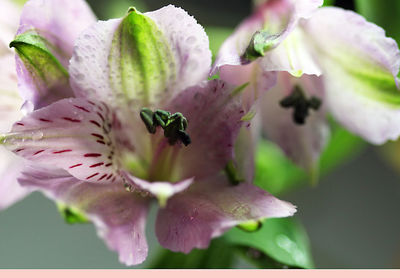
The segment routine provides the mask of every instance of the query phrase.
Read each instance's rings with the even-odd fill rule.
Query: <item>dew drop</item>
[[[187,38],[186,41],[188,44],[194,44],[196,41],[197,40],[196,37],[192,36],[191,36]]]
[[[35,140],[39,140],[43,138],[43,132],[41,131],[36,131],[38,132],[33,132],[32,135],[32,140],[37,141]]]
[[[25,116],[34,110],[34,106],[32,102],[30,101],[25,101],[21,108],[21,111],[24,116]]]

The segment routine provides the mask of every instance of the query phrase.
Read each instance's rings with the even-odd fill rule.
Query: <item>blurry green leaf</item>
[[[368,20],[373,22],[378,25],[382,27],[386,30],[387,35],[396,39],[399,44],[400,42],[400,1],[396,0],[355,0],[356,8],[357,12],[364,16]]]
[[[324,0],[324,2],[323,6],[330,6],[334,5],[335,1],[336,0]]]
[[[244,254],[250,262],[255,262],[260,267],[284,267],[285,265],[289,267],[312,268],[313,266],[308,237],[303,227],[299,221],[294,218],[279,218],[275,219],[268,219],[264,221],[261,228],[255,232],[246,232],[236,227],[224,235],[224,239],[228,242],[236,246],[240,247],[242,252],[248,249]],[[265,261],[263,265],[263,258]]]
[[[213,60],[217,54],[219,49],[224,41],[233,33],[233,29],[224,27],[209,26],[207,27],[206,25],[205,29],[210,41],[210,48],[213,55]]]
[[[256,154],[256,169],[255,173],[254,184],[274,195],[278,195],[302,185],[300,183],[306,178],[306,173],[287,158],[276,144],[266,140],[261,140],[259,143]]]
[[[261,140],[258,146],[256,154],[256,167],[254,184],[260,187],[274,195],[280,195],[311,183],[310,178],[304,170],[297,166],[287,158],[276,144],[266,140]],[[343,128],[332,122],[331,134],[331,138],[327,146],[321,156],[320,163],[320,174],[326,174],[333,169],[359,153],[367,144],[357,136],[352,134]]]
[[[368,144],[362,139],[356,135],[353,134],[337,124],[332,124],[331,138],[329,143],[322,155],[320,161],[320,168],[321,174],[325,174],[333,169],[356,155],[360,153],[363,148]]]
[[[203,250],[197,249],[194,250],[187,255],[182,253],[177,253],[164,249],[161,252],[159,256],[151,266],[150,264],[150,268],[157,269],[206,269],[227,268],[231,268],[233,264],[234,255],[233,248],[229,245],[222,239],[214,239],[211,243],[208,249]]]

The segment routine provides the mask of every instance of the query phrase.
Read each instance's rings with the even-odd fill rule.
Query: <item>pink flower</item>
[[[271,140],[275,141],[292,160],[307,169],[314,167],[330,135],[325,116],[329,111],[338,122],[351,131],[373,144],[381,144],[389,140],[396,140],[400,133],[399,119],[400,115],[400,97],[397,78],[400,64],[400,56],[398,46],[393,39],[385,37],[385,32],[356,13],[333,7],[318,8],[322,5],[322,0],[272,0],[260,2],[253,15],[246,19],[224,43],[217,58],[213,71],[219,70],[222,79],[235,84],[250,82],[243,101],[251,106],[254,100],[260,97],[259,110],[263,130]]]
[[[18,34],[12,43],[18,53],[19,79],[25,98],[33,104],[34,110],[13,125],[11,132],[0,136],[0,141],[13,152],[34,163],[25,168],[19,181],[21,185],[40,190],[70,210],[83,214],[96,225],[99,234],[111,249],[117,251],[121,262],[131,265],[143,262],[147,254],[147,245],[144,231],[149,204],[158,198],[160,205],[156,225],[156,233],[161,245],[174,251],[188,252],[194,248],[206,248],[211,240],[239,223],[270,217],[284,217],[292,215],[296,210],[292,205],[280,200],[251,184],[252,167],[247,166],[247,155],[237,155],[234,148],[239,131],[244,132],[242,103],[236,87],[218,80],[206,81],[210,70],[211,58],[207,37],[202,27],[182,9],[170,6],[143,15],[131,7],[125,17],[92,24],[81,32],[80,28],[94,18],[81,1],[51,0],[31,0],[25,6]],[[227,172],[241,171],[245,179],[234,180],[223,171],[229,165]]]

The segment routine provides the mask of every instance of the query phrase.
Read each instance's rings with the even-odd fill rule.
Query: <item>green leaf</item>
[[[210,41],[210,47],[213,57],[213,61],[218,53],[219,49],[224,41],[232,34],[233,30],[232,28],[221,27],[211,26],[206,26],[205,29]]]
[[[131,8],[123,20],[114,35],[109,57],[110,73],[109,78],[114,90],[125,95],[130,100],[137,100],[141,101],[142,106],[149,106],[156,98],[157,94],[163,93],[167,89],[170,82],[176,79],[175,61],[167,40],[152,19]]]
[[[214,239],[211,243],[208,249],[196,249],[189,253],[190,254],[177,253],[164,249],[161,252],[159,256],[155,261],[150,267],[154,269],[206,269],[227,268],[231,268],[233,263],[234,257],[234,251],[233,247],[227,244],[224,240],[220,239]]]
[[[388,36],[392,37],[396,39],[399,44],[400,42],[400,19],[399,15],[400,11],[400,1],[396,0],[384,0],[386,1],[378,0],[356,0],[355,3],[357,12],[364,16],[368,20],[382,27],[386,30]]]
[[[39,88],[45,87],[48,89],[53,89],[55,90],[63,86],[68,86],[69,83],[68,78],[68,72],[58,60],[55,56],[56,52],[60,56],[64,55],[62,52],[34,31],[29,31],[19,35],[10,43],[10,47],[14,47],[18,55],[24,64],[24,65],[29,72],[35,84]]]
[[[261,140],[257,148],[255,160],[256,160],[256,169],[255,173],[254,184],[274,195],[278,195],[294,189],[303,185],[301,183],[307,176],[304,170],[297,166],[286,157],[278,146],[271,141]]]
[[[254,184],[260,187],[274,195],[281,195],[312,183],[311,178],[305,171],[288,159],[277,145],[267,140],[260,140],[256,154],[256,166]],[[335,123],[331,121],[331,138],[321,156],[319,168],[321,175],[327,174],[332,170],[359,153],[367,144],[359,137],[354,135]]]
[[[303,227],[299,221],[294,218],[278,218],[276,219],[268,219],[263,222],[261,228],[255,232],[246,232],[236,227],[224,235],[225,240],[235,246],[239,247],[242,251],[247,250],[247,253],[244,253],[248,260],[256,263],[256,265],[266,267],[282,267],[286,265],[290,267],[310,268],[314,267],[311,255],[308,237]],[[263,263],[263,258],[266,261]],[[274,260],[278,262],[273,263]]]
[[[324,2],[323,6],[333,6],[335,2],[335,0],[324,0]]]

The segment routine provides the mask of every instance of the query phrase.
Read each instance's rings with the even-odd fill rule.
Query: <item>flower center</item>
[[[159,109],[154,112],[147,108],[142,108],[140,111],[140,116],[145,125],[147,129],[151,134],[155,133],[158,126],[160,126],[164,131],[164,135],[168,140],[169,145],[173,145],[179,141],[180,141],[186,146],[190,144],[191,140],[189,136],[185,131],[187,127],[188,123],[185,117],[179,112],[172,114],[168,111],[160,110]]]
[[[317,111],[320,107],[322,103],[320,99],[314,96],[308,99],[306,97],[302,90],[299,86],[295,86],[295,87],[290,95],[284,98],[279,102],[282,107],[287,109],[292,108],[294,109],[293,114],[293,119],[296,124],[301,125],[305,124],[305,120],[309,115],[309,110],[312,109]]]

